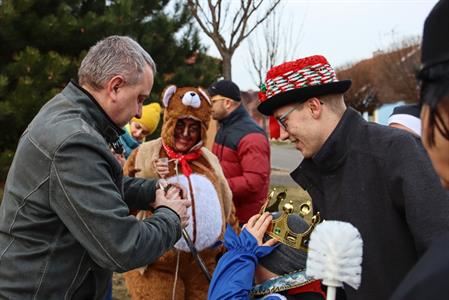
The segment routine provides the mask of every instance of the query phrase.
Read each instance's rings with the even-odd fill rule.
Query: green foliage
[[[0,154],[0,178],[6,178],[7,173],[9,169],[9,167],[12,161],[14,153],[11,151],[5,151],[1,153]],[[3,183],[0,183],[0,188],[3,188]]]
[[[46,0],[0,0],[0,157],[7,157],[15,150],[18,139],[40,107],[60,91],[71,78],[76,78],[78,66],[88,49],[99,40],[112,34],[127,35],[137,40],[153,57],[157,64],[158,71],[150,101],[159,101],[161,91],[167,84],[202,86],[206,87],[216,80],[220,72],[220,61],[207,56],[205,47],[200,44],[198,33],[192,25],[191,15],[182,0],[172,4],[167,0]],[[195,57],[193,63],[187,59]],[[0,180],[4,175],[0,171]]]

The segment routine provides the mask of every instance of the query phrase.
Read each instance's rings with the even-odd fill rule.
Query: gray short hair
[[[107,81],[118,74],[124,76],[126,84],[136,84],[140,79],[144,71],[146,64],[149,65],[153,72],[153,76],[156,72],[156,67],[155,63],[151,57],[136,41],[129,37],[125,36],[120,36],[114,35],[106,38],[98,42],[90,48],[87,54],[81,63],[78,73],[79,84],[82,85],[86,84],[95,89],[99,89],[103,88]]]

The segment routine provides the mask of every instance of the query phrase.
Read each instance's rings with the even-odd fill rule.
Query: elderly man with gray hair
[[[117,141],[124,125],[133,117],[140,118],[143,101],[150,95],[156,70],[155,64],[150,55],[136,42],[129,37],[111,36],[99,42],[89,50],[79,69],[79,84],[72,81],[40,110],[21,137],[6,182],[3,200],[0,209],[0,299],[103,299],[112,271],[122,272],[151,263],[174,245],[181,235],[181,228],[188,223],[187,210],[190,201],[181,198],[178,187],[165,192],[157,188],[157,181],[123,177],[121,167],[109,149],[120,151],[120,145]],[[153,217],[140,221],[128,214],[130,209],[151,209],[155,209]]]

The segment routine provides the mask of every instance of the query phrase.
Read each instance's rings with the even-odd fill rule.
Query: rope
[[[172,291],[172,300],[175,300],[176,292],[176,287],[178,275],[179,269],[180,252],[179,250],[175,250],[177,251],[177,259],[175,272],[175,276],[174,283]]]

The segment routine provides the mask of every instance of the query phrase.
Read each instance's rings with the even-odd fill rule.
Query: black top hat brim
[[[305,101],[310,98],[324,95],[333,94],[339,94],[344,93],[350,88],[351,84],[351,80],[344,80],[340,81],[332,82],[325,84],[319,85],[306,87],[292,90],[280,93],[270,98],[258,105],[257,109],[264,115],[269,116],[273,114],[274,110],[286,105],[294,103],[301,103]]]

